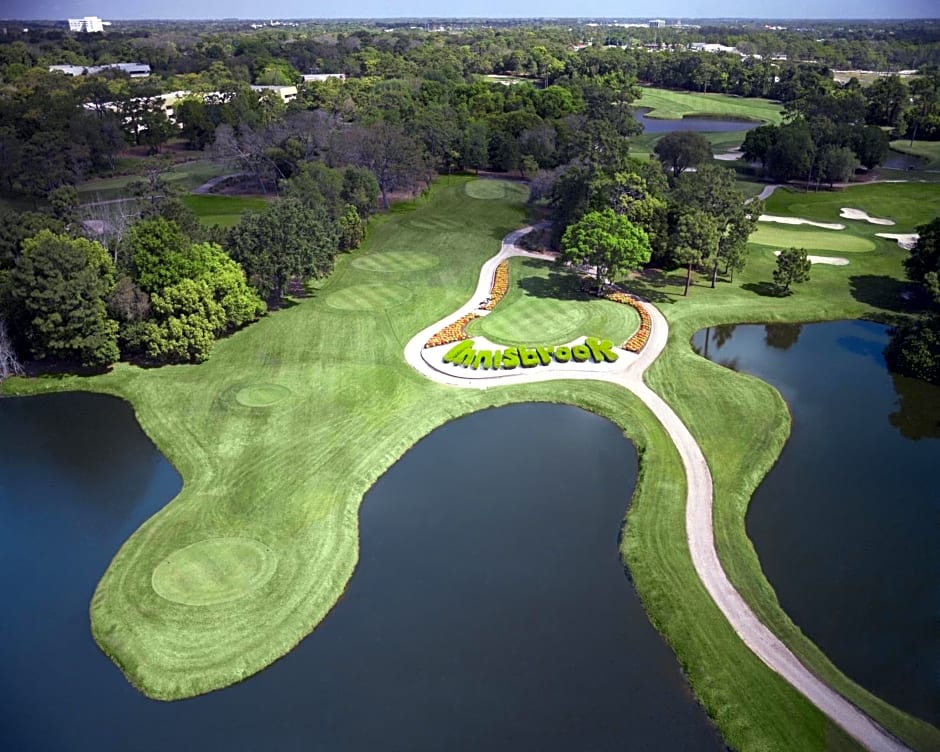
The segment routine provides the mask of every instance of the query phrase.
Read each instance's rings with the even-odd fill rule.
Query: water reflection
[[[713,334],[703,330],[694,336],[694,345],[703,355],[708,341],[712,361],[733,359],[740,368],[774,385],[787,401],[792,417],[791,435],[779,459],[756,492],[748,509],[746,526],[765,573],[786,612],[841,670],[878,696],[936,725],[939,720],[940,647],[936,625],[940,554],[936,541],[936,521],[940,515],[940,485],[935,474],[940,453],[940,387],[890,374],[881,353],[888,340],[888,327],[870,322],[844,321],[805,325],[793,343],[793,333],[768,336],[767,326],[742,325],[717,349]]]
[[[798,324],[787,324],[777,323],[764,325],[764,341],[767,346],[778,350],[787,351],[798,342],[802,329],[802,325]]]

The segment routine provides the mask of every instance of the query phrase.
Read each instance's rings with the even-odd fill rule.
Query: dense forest
[[[890,138],[940,140],[940,25],[933,23],[830,25],[790,30],[749,25],[650,28],[545,24],[397,26],[300,24],[251,29],[243,25],[117,24],[105,34],[73,34],[54,27],[3,30],[0,40],[0,190],[12,206],[0,212],[0,350],[5,364],[20,359],[103,368],[121,357],[154,363],[204,360],[216,339],[280,305],[292,285],[329,274],[336,254],[358,246],[370,214],[387,209],[395,196],[428,188],[436,175],[488,169],[530,181],[532,201],[545,204],[553,216],[552,245],[588,213],[612,210],[646,231],[656,265],[695,267],[717,277],[743,267],[759,204],[746,209],[733,170],[710,162],[711,146],[695,134],[663,139],[655,148],[660,160],[643,161],[629,155],[630,140],[640,132],[632,107],[643,85],[774,99],[784,106],[784,123],[750,130],[742,151],[774,180],[832,185],[884,161]],[[177,196],[158,163],[143,171],[124,202],[80,209],[75,186],[94,176],[116,174],[120,155],[132,146],[157,155],[169,145],[215,161],[259,193],[280,197],[227,230],[203,226]],[[48,70],[51,65],[101,66],[132,61],[150,65],[150,76],[137,79],[114,67],[75,77]],[[855,78],[837,84],[833,66],[879,68],[886,73],[865,87]],[[694,50],[699,43],[723,44],[736,52]],[[323,80],[304,80],[304,74],[344,74]],[[298,87],[287,102],[277,87]],[[515,76],[510,86],[487,76]]]

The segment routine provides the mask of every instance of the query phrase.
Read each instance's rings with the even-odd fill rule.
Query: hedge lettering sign
[[[583,344],[568,346],[539,346],[532,348],[514,347],[498,350],[474,349],[472,340],[465,340],[458,343],[443,356],[443,361],[471,369],[510,370],[518,367],[529,368],[548,365],[553,362],[562,363],[574,362],[579,363],[590,361],[595,363],[616,362],[618,357],[610,340],[601,341],[593,337],[588,337]]]

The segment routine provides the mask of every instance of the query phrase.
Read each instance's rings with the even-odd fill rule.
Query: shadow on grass
[[[919,307],[916,301],[916,288],[908,282],[887,276],[879,275],[857,275],[849,277],[849,286],[850,294],[859,302],[889,311],[896,312],[903,312],[910,311]]]
[[[756,283],[748,283],[741,285],[742,289],[752,292],[763,297],[770,297],[777,298],[782,297],[776,285],[769,282],[758,282]]]
[[[592,296],[589,292],[582,290],[582,282],[587,280],[569,271],[560,269],[551,269],[547,277],[535,276],[527,276],[519,281],[519,287],[532,297],[551,298],[561,300],[589,300]],[[525,260],[522,265],[534,268],[541,268],[544,263],[530,260]],[[589,287],[593,291],[593,282]]]
[[[631,278],[625,281],[622,285],[626,290],[653,303],[673,303],[682,298],[685,286],[685,279],[673,276],[660,269],[646,269],[637,273]]]

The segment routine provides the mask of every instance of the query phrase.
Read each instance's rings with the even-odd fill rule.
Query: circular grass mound
[[[224,603],[245,596],[268,581],[277,569],[277,556],[270,548],[253,539],[230,537],[203,540],[175,551],[153,571],[152,586],[157,594],[172,602],[193,606],[208,606]]]
[[[474,180],[465,184],[464,188],[465,194],[472,198],[483,200],[491,200],[504,199],[506,196],[506,187],[503,182],[494,180]]]
[[[428,269],[437,265],[439,261],[437,257],[429,253],[418,251],[404,251],[402,252],[376,253],[360,257],[353,261],[353,266],[362,270],[375,272],[390,273],[409,273]]]
[[[287,387],[281,385],[268,383],[260,383],[246,386],[239,389],[234,394],[235,401],[242,406],[256,408],[262,408],[271,406],[290,396],[291,392]]]
[[[375,285],[355,285],[338,291],[325,298],[328,305],[339,310],[356,311],[382,310],[396,306],[408,301],[412,295],[409,289],[401,286],[388,284],[379,284]]]

